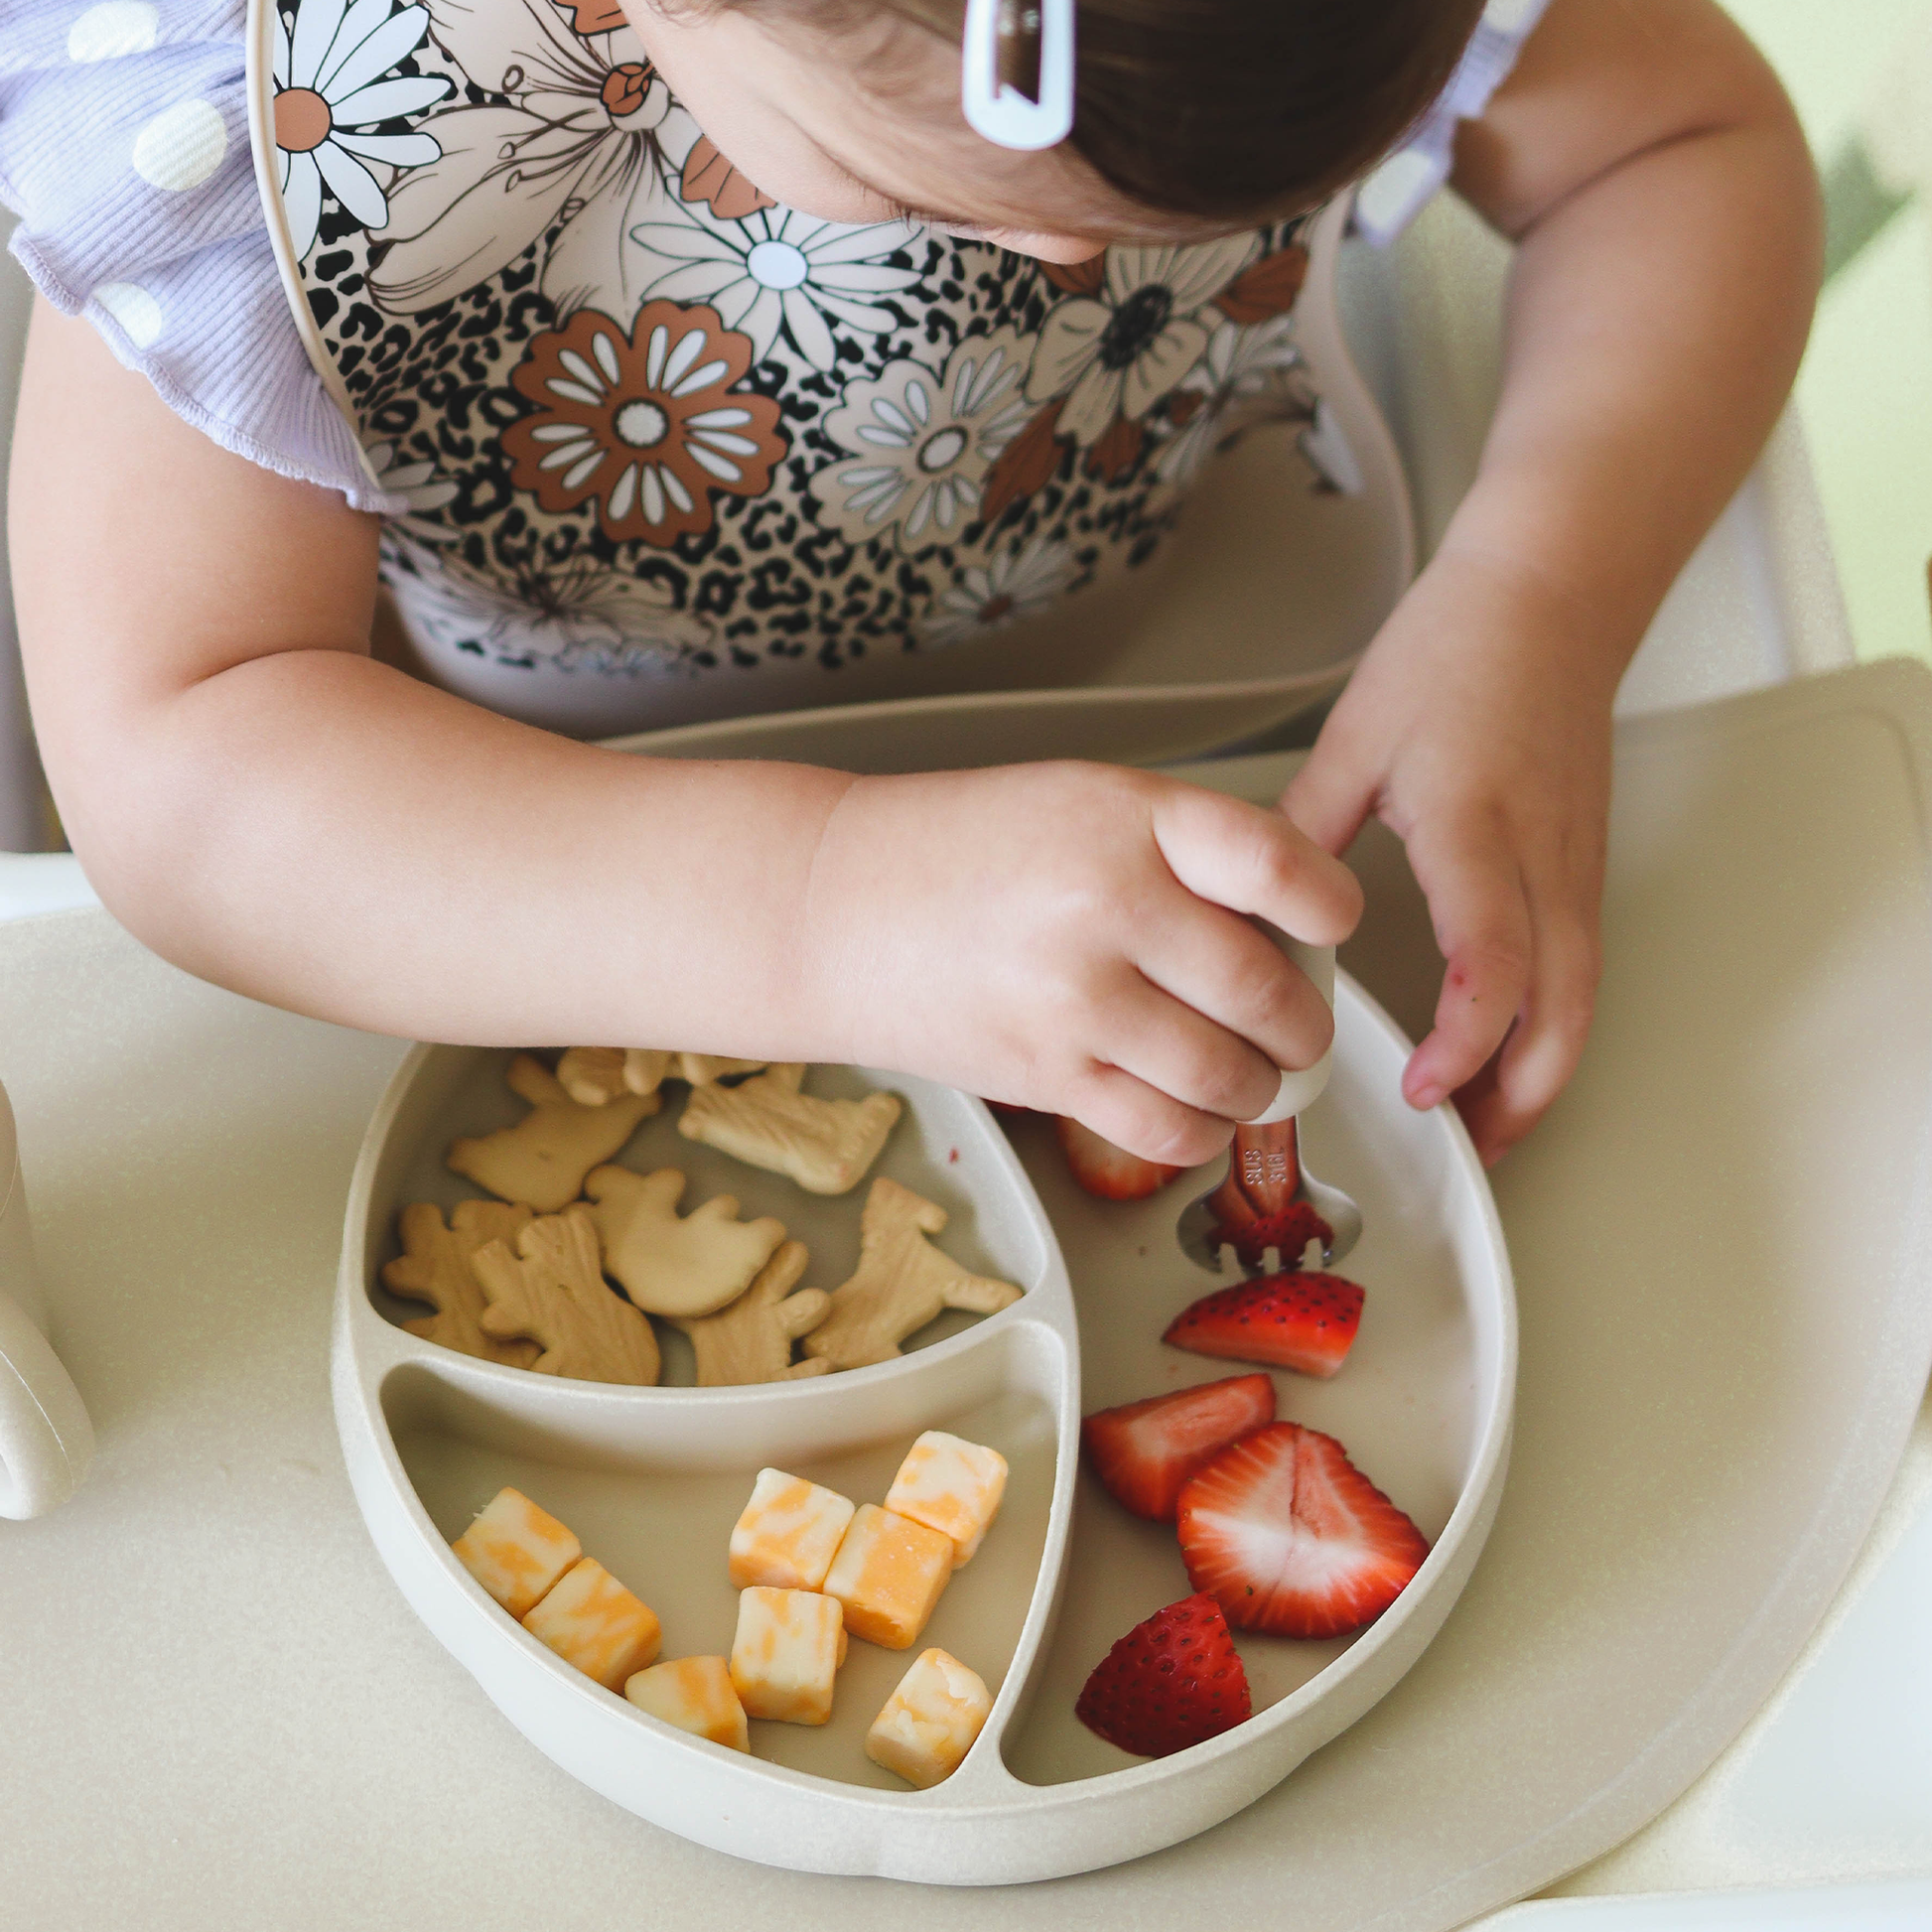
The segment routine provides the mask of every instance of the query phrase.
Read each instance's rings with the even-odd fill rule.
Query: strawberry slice
[[[1241,1263],[1251,1267],[1264,1267],[1267,1249],[1275,1247],[1284,1263],[1292,1267],[1301,1261],[1310,1240],[1319,1241],[1324,1251],[1333,1248],[1333,1229],[1306,1200],[1295,1200],[1280,1211],[1238,1221],[1224,1220],[1209,1231],[1208,1244],[1213,1249],[1231,1245]]]
[[[1196,1301],[1175,1317],[1162,1336],[1169,1345],[1209,1356],[1283,1366],[1323,1380],[1333,1376],[1345,1360],[1359,1326],[1365,1292],[1357,1285],[1333,1274],[1298,1271],[1245,1281]]]
[[[1289,1268],[1300,1264],[1309,1241],[1318,1238],[1325,1253],[1333,1248],[1333,1230],[1301,1193],[1302,1179],[1298,1121],[1261,1126],[1245,1125],[1236,1127],[1226,1177],[1203,1201],[1214,1218],[1207,1239],[1212,1249],[1231,1245],[1242,1262],[1255,1270],[1266,1266],[1266,1250],[1273,1246]]]
[[[1123,1150],[1069,1117],[1056,1117],[1058,1140],[1074,1179],[1090,1194],[1113,1201],[1132,1201],[1148,1198],[1184,1170],[1178,1167],[1151,1162]]]
[[[1350,1462],[1341,1445],[1330,1437],[1290,1423],[1275,1423],[1231,1446],[1183,1485],[1177,1508],[1178,1537],[1190,1583],[1216,1599],[1234,1626],[1299,1638],[1325,1638],[1354,1630],[1377,1616],[1393,1602],[1427,1557],[1429,1546],[1414,1524]]]
[[[1249,1685],[1221,1610],[1211,1595],[1197,1594],[1160,1610],[1117,1642],[1089,1677],[1074,1708],[1077,1718],[1100,1736],[1125,1750],[1150,1757],[1166,1756],[1218,1734],[1249,1719],[1252,1709]]]
[[[1134,1514],[1153,1520],[1173,1521],[1177,1496],[1185,1480],[1231,1442],[1275,1420],[1276,1392],[1269,1376],[1254,1372],[1097,1412],[1084,1420],[1083,1439],[1092,1467],[1110,1493]]]

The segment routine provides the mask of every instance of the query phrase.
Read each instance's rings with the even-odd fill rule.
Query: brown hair
[[[1143,207],[1233,222],[1314,205],[1356,178],[1392,149],[1446,86],[1480,17],[1484,0],[1078,0],[1075,126],[1069,144],[1110,184]],[[959,45],[964,0],[882,0],[886,8]]]

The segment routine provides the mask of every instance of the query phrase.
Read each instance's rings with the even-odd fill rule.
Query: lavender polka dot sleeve
[[[7,0],[0,8],[0,199],[21,216],[10,246],[43,296],[65,314],[84,314],[124,364],[146,376],[170,409],[224,448],[281,476],[339,490],[354,508],[391,512],[400,504],[372,486],[347,427],[309,362],[287,306],[268,237],[249,151],[244,66],[245,0]]]

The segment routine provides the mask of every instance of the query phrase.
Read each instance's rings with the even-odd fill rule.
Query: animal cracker
[[[824,1195],[843,1194],[857,1185],[877,1158],[903,1107],[897,1096],[884,1091],[869,1093],[862,1101],[820,1099],[801,1092],[805,1065],[785,1062],[731,1088],[716,1085],[694,1088],[679,1121],[679,1133],[760,1169],[788,1175],[807,1191]]]
[[[648,1386],[656,1384],[661,1367],[657,1342],[646,1317],[610,1288],[603,1277],[597,1231],[589,1209],[579,1202],[556,1215],[536,1217],[519,1231],[515,1252],[501,1240],[478,1250],[470,1263],[489,1304],[481,1320],[485,1332],[499,1337],[526,1336],[542,1344],[543,1352],[533,1364],[536,1371],[575,1379]]]
[[[809,1289],[791,1293],[808,1262],[807,1249],[797,1241],[785,1241],[744,1293],[718,1312],[698,1318],[674,1318],[674,1324],[691,1338],[696,1356],[696,1382],[701,1386],[727,1386],[803,1378],[828,1372],[832,1364],[813,1357],[793,1364],[792,1342],[822,1321],[831,1305],[826,1291]]]
[[[720,1194],[682,1217],[675,1210],[686,1181],[681,1171],[665,1168],[643,1176],[623,1167],[606,1166],[592,1172],[584,1184],[594,1204],[587,1210],[602,1240],[606,1265],[637,1308],[665,1316],[689,1318],[712,1314],[744,1293],[786,1236],[783,1224],[770,1216],[740,1222],[736,1198]]]
[[[901,1341],[949,1307],[989,1315],[1019,1299],[1022,1291],[1011,1284],[976,1276],[929,1243],[925,1236],[942,1231],[949,1218],[945,1210],[889,1177],[875,1178],[862,1215],[861,1258],[853,1277],[832,1292],[830,1312],[802,1341],[807,1356],[829,1360],[835,1368],[852,1368],[897,1358]]]
[[[433,1204],[415,1203],[402,1207],[398,1232],[405,1253],[382,1267],[382,1284],[396,1297],[429,1305],[436,1313],[402,1323],[409,1332],[469,1355],[509,1366],[528,1369],[542,1352],[538,1344],[526,1338],[504,1339],[483,1331],[480,1323],[487,1303],[469,1263],[475,1252],[491,1241],[512,1242],[532,1217],[527,1205],[467,1199],[456,1206],[446,1227],[442,1211]]]
[[[506,1077],[512,1090],[530,1104],[531,1112],[513,1126],[479,1139],[457,1139],[448,1151],[447,1166],[505,1201],[525,1203],[541,1215],[555,1213],[579,1197],[588,1172],[620,1152],[641,1120],[659,1110],[659,1095],[624,1093],[601,1106],[584,1106],[574,1099],[553,1074],[529,1054],[513,1057]]]

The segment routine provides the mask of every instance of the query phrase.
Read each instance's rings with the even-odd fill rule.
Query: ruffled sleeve
[[[1355,229],[1380,246],[1392,242],[1449,179],[1456,128],[1461,121],[1478,118],[1513,69],[1522,48],[1546,11],[1550,0],[1491,0],[1449,84],[1415,129],[1408,142],[1361,183],[1354,210]]]
[[[277,474],[338,490],[357,509],[395,513],[403,502],[374,487],[349,430],[309,361],[279,277],[257,189],[248,136],[244,41],[247,0],[5,0],[0,21],[0,198],[22,216],[10,246],[42,294],[63,313],[85,315],[125,365],[144,374],[173,411],[222,447]]]

